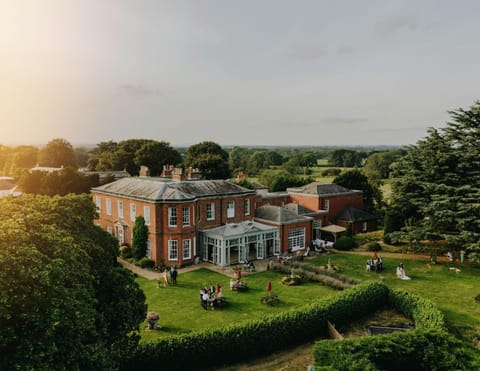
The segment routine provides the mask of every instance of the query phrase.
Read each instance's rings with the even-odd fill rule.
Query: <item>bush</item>
[[[378,243],[374,242],[375,243],[370,243],[368,246],[368,251],[379,251],[381,250],[381,246]]]
[[[339,168],[328,168],[324,170],[321,173],[322,176],[336,176],[340,175],[341,171],[341,169]]]
[[[127,246],[122,246],[120,249],[120,256],[124,259],[128,259],[132,257],[132,251],[131,247]]]
[[[139,260],[135,263],[136,265],[141,267],[142,268],[152,268],[155,266],[155,262],[153,260],[146,257],[143,258]]]
[[[399,238],[396,234],[397,233],[388,233],[390,234],[385,234],[383,238],[384,243],[391,245],[396,245],[400,243],[401,242]]]
[[[334,248],[339,249],[337,250],[347,251],[352,249],[356,247],[356,243],[354,239],[350,237],[341,236],[334,244]]]

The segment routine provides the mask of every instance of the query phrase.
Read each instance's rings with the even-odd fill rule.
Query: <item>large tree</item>
[[[157,176],[161,174],[164,165],[178,165],[182,160],[180,153],[176,149],[172,148],[168,142],[162,141],[146,142],[135,152],[134,163],[139,167],[143,165],[147,166],[149,168],[151,176]]]
[[[451,119],[443,129],[429,129],[427,137],[408,148],[407,154],[395,165],[393,173],[395,180],[392,185],[392,207],[401,212],[405,221],[409,220],[424,230],[426,234],[445,239],[460,248],[467,249],[470,259],[480,261],[480,102],[476,102],[469,110],[460,109],[449,112]]]
[[[217,143],[210,141],[206,141],[190,146],[187,151],[185,162],[186,166],[190,166],[194,168],[198,168],[204,178],[209,179],[226,179],[230,177],[229,162],[228,164],[229,157],[228,153]]]
[[[40,165],[45,166],[58,167],[65,166],[77,167],[76,159],[73,147],[67,140],[61,138],[57,138],[50,141],[45,147],[40,150],[39,155],[39,161]]]
[[[375,213],[375,211],[378,211],[382,204],[382,196],[380,191],[377,185],[369,181],[367,177],[358,169],[353,169],[344,172],[338,176],[333,180],[333,183],[340,185],[346,188],[351,189],[359,190],[363,191],[363,200],[364,208],[371,213]]]
[[[117,266],[118,242],[111,236],[92,223],[96,213],[95,206],[88,196],[53,197],[25,195],[19,198],[0,198],[0,369],[84,369],[101,370],[118,368],[123,358],[134,350],[138,340],[138,325],[144,319],[146,308],[143,293],[135,282],[132,274]]]

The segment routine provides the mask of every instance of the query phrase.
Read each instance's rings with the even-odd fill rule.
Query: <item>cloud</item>
[[[340,56],[349,55],[353,53],[353,49],[350,47],[339,47],[336,52],[337,55]]]
[[[392,18],[377,23],[375,27],[375,31],[377,34],[388,35],[394,33],[399,30],[404,29],[408,29],[412,31],[417,28],[417,23],[415,17],[402,16]]]
[[[145,85],[140,84],[134,85],[130,84],[126,84],[119,87],[120,91],[128,96],[133,97],[138,99],[145,98],[149,96],[154,96],[161,95],[160,91],[158,89],[150,87]]]
[[[318,45],[312,44],[295,44],[289,54],[292,59],[303,61],[316,60],[324,58],[328,56],[328,51]]]

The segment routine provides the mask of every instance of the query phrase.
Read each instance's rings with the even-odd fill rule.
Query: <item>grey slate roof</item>
[[[332,219],[335,221],[339,221],[358,222],[363,221],[376,220],[376,217],[369,213],[363,210],[354,208],[350,206],[346,206]]]
[[[225,180],[205,180],[183,181],[173,181],[160,178],[146,177],[133,177],[129,178],[125,178],[91,189],[95,192],[151,201],[175,201],[192,200],[204,197],[232,195],[249,194],[255,194],[255,190],[250,190],[232,183]]]
[[[310,221],[312,218],[300,215],[298,215],[294,212],[285,207],[270,205],[265,205],[260,207],[255,210],[255,218],[261,220],[269,221],[281,224],[286,224],[294,222]]]
[[[240,236],[242,236],[246,234],[258,232],[262,231],[277,230],[277,227],[268,226],[263,224],[251,221],[242,221],[244,222],[228,224],[214,228],[202,231],[206,236],[220,238],[218,237],[226,238],[230,238]]]
[[[304,207],[296,203],[289,203],[284,206],[284,207],[298,215],[312,215],[317,214],[317,212]]]
[[[316,182],[313,182],[308,184],[301,187],[291,188],[287,188],[287,192],[292,193],[309,194],[313,195],[317,195],[321,197],[335,196],[351,194],[361,194],[363,191],[355,190],[351,190],[336,184],[324,184]]]

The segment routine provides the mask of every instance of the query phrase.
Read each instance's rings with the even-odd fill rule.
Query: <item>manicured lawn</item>
[[[217,327],[241,322],[245,320],[262,318],[263,316],[292,309],[317,299],[335,295],[336,291],[316,283],[305,283],[299,286],[285,286],[281,284],[282,274],[268,271],[251,275],[245,278],[250,289],[245,292],[232,292],[229,288],[229,278],[225,276],[207,269],[202,269],[178,275],[178,286],[172,286],[157,288],[156,281],[151,281],[138,276],[137,281],[147,297],[148,311],[154,311],[160,314],[161,331],[145,331],[146,324],[141,327],[142,342],[207,328]],[[229,305],[214,311],[210,310],[206,311],[200,306],[199,293],[200,289],[205,286],[214,285],[219,282]],[[274,307],[266,305],[260,303],[261,297],[266,295],[266,288],[269,279],[272,284],[272,292],[278,295],[280,299],[280,304]]]
[[[356,254],[344,253],[332,253],[309,261],[316,264],[326,264],[329,258],[333,265],[339,266],[341,274],[361,280],[382,280],[390,287],[404,289],[430,299],[443,311],[452,332],[465,338],[471,340],[480,338],[480,304],[473,299],[480,293],[480,269],[458,263],[441,263],[428,267],[429,258],[422,258],[411,260],[409,256],[399,254],[394,257],[384,257],[384,269],[382,273],[369,272],[365,271],[366,260],[370,257]],[[406,274],[413,279],[409,281],[403,281],[396,278],[396,267],[401,261],[405,264]],[[448,267],[457,267],[462,271],[457,273]]]

